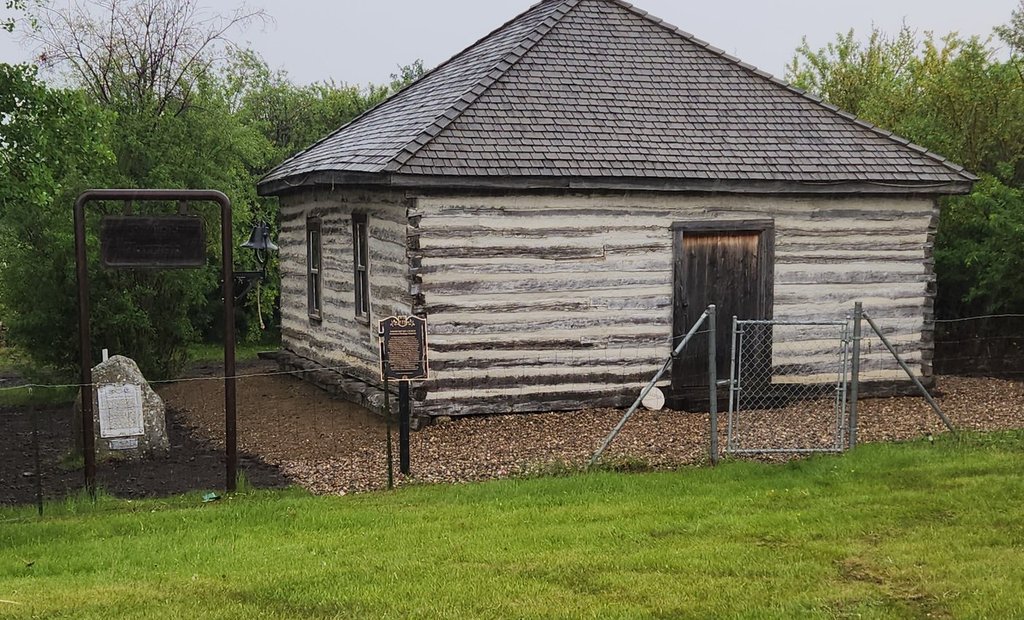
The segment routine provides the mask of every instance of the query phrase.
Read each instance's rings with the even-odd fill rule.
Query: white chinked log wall
[[[432,378],[421,411],[436,414],[535,411],[630,403],[671,351],[672,324],[673,222],[715,219],[775,219],[774,317],[782,319],[843,320],[858,299],[881,325],[894,328],[891,335],[916,372],[930,373],[934,279],[930,251],[936,213],[931,199],[616,194],[608,195],[468,197],[420,197],[411,211],[411,255],[420,260],[419,279],[429,330]],[[901,379],[899,370],[878,346],[864,353],[864,380]]]
[[[398,192],[321,190],[304,192],[281,198],[280,248],[282,345],[285,349],[329,367],[347,367],[352,374],[371,383],[379,379],[377,322],[390,315],[410,315],[412,298],[409,294],[409,264],[407,256],[407,206],[404,194]],[[370,322],[358,321],[355,317],[352,212],[367,214],[368,220],[369,277],[370,283]],[[322,321],[311,320],[308,315],[306,224],[309,217],[321,218],[322,250]]]
[[[843,319],[858,299],[889,334],[916,372],[931,375],[933,276],[931,249],[937,212],[932,198],[723,196],[636,193],[510,196],[418,196],[390,191],[340,189],[297,194],[282,200],[282,327],[284,348],[326,365],[351,364],[370,381],[377,376],[376,321],[390,314],[427,313],[431,378],[413,390],[418,415],[454,415],[535,411],[628,404],[669,354],[672,325],[673,221],[773,218],[775,224],[774,315],[777,319]],[[354,321],[351,217],[352,209],[370,216],[371,324]],[[305,218],[314,213],[323,218],[324,306],[322,323],[310,322],[306,310]],[[900,371],[878,346],[864,352],[864,380],[901,379]]]

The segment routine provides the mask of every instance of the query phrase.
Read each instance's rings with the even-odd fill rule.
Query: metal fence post
[[[727,435],[726,452],[729,453],[733,448],[732,440],[733,434],[733,416],[736,408],[737,390],[737,360],[738,352],[737,348],[738,328],[738,317],[734,315],[732,318],[732,327],[731,336],[732,342],[730,354],[730,366],[729,389],[727,428]]]
[[[718,465],[718,414],[717,391],[717,334],[716,305],[711,305],[707,307],[708,339],[708,369],[709,391],[710,439],[710,457],[712,465]]]
[[[853,344],[850,391],[849,438],[849,449],[856,448],[857,440],[858,412],[858,397],[862,330],[863,308],[862,302],[856,302],[854,308]]]

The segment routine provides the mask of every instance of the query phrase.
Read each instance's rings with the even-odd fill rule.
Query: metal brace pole
[[[853,345],[851,376],[849,426],[849,449],[856,448],[857,440],[858,416],[858,400],[862,331],[863,306],[862,302],[856,302],[854,308]]]
[[[899,355],[893,346],[883,334],[877,325],[867,313],[863,313],[864,317],[882,342],[924,397],[933,410],[935,411],[945,425],[952,433],[956,434],[956,431],[950,421],[923,385],[912,372],[909,367]]]
[[[718,465],[718,414],[717,391],[717,333],[716,305],[709,305],[706,312],[708,324],[708,369],[709,391],[710,439],[710,459],[712,465]]]
[[[619,422],[604,440],[589,462],[588,467],[594,466],[611,443],[615,439],[626,423],[633,415],[643,400],[671,365],[673,360],[683,349],[708,317],[708,311],[705,311],[681,341],[651,381],[647,384],[633,404]]]

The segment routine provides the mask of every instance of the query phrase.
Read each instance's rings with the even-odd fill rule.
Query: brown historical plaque
[[[390,379],[407,380],[428,378],[426,330],[426,319],[414,316],[393,316],[379,321],[379,328],[381,355],[381,375]]]
[[[202,220],[194,216],[106,216],[101,220],[100,231],[101,260],[104,267],[127,268],[187,268],[200,267],[206,264],[206,242]]]

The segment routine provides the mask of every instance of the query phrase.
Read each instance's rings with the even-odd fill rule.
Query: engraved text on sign
[[[142,395],[140,386],[133,384],[107,384],[99,386],[97,390],[100,430],[100,436],[104,438],[125,437],[144,435],[144,421],[142,403]]]
[[[381,350],[382,377],[386,372],[387,378],[403,380],[426,379],[428,374],[426,336],[426,320],[420,317],[410,316],[406,317],[389,317],[379,322],[379,330]]]

